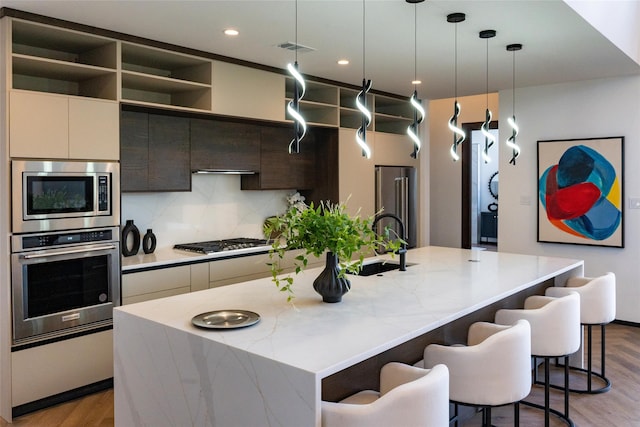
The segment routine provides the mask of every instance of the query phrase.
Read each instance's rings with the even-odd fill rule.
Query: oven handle
[[[33,259],[47,257],[54,255],[56,256],[87,252],[110,250],[116,249],[116,245],[105,245],[101,246],[94,246],[90,248],[76,249],[51,253],[26,254],[21,256],[22,259]]]

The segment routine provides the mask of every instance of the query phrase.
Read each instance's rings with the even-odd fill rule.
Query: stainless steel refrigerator
[[[389,166],[375,166],[375,206],[376,212],[391,213],[399,217],[404,224],[407,244],[408,248],[416,247],[417,243],[417,170],[413,167]],[[377,231],[380,235],[386,226],[400,235],[399,225],[392,219],[384,218],[377,223]]]

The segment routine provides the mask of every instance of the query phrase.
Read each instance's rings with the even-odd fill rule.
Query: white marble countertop
[[[116,311],[215,342],[309,372],[323,378],[506,297],[543,281],[571,271],[581,273],[583,266],[582,260],[533,256],[482,251],[479,262],[470,262],[470,251],[438,247],[426,247],[407,251],[407,262],[414,263],[406,272],[390,271],[381,276],[349,276],[352,286],[341,302],[334,304],[323,303],[312,287],[312,282],[322,269],[311,269],[297,275],[293,287],[296,297],[293,305],[286,302],[286,294],[278,292],[269,278],[120,307]],[[259,313],[262,319],[257,325],[242,329],[218,331],[195,328],[190,319],[199,314],[218,309],[244,309]]]
[[[141,251],[135,255],[127,257],[121,256],[121,269],[125,274],[139,270],[154,268],[169,267],[178,265],[219,260],[242,256],[259,254],[268,252],[270,245],[263,247],[257,247],[218,252],[209,254],[202,254],[174,249],[169,247],[161,248],[150,254],[145,254]]]

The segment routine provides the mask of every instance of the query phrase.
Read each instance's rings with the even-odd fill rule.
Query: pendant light
[[[447,22],[455,24],[455,36],[454,59],[454,115],[449,119],[448,126],[453,133],[453,143],[450,150],[450,153],[454,161],[458,161],[460,157],[457,152],[459,145],[463,143],[466,138],[466,134],[462,128],[458,126],[458,118],[461,110],[457,98],[457,24],[466,20],[466,16],[464,13],[454,13],[447,15]]]
[[[300,112],[300,107],[299,103],[305,93],[306,87],[304,79],[298,70],[298,32],[298,1],[296,0],[295,5],[295,63],[292,65],[291,63],[287,64],[287,69],[294,79],[294,88],[293,99],[287,104],[287,111],[294,121],[294,136],[289,145],[288,150],[289,154],[296,154],[300,152],[300,142],[305,136],[307,129],[306,121]]]
[[[362,117],[361,125],[356,132],[356,141],[362,151],[362,156],[371,159],[371,150],[366,141],[366,130],[372,120],[372,115],[367,106],[367,95],[372,86],[371,80],[366,80],[365,75],[365,22],[366,18],[365,11],[365,0],[363,0],[363,73],[362,88],[356,97],[356,106],[361,113]]]
[[[425,0],[405,0],[409,3],[414,3],[414,78],[413,82],[414,86],[414,91],[410,99],[410,103],[413,109],[413,123],[407,127],[407,134],[413,142],[414,148],[410,156],[416,159],[421,148],[421,141],[419,137],[419,126],[423,121],[425,117],[425,111],[422,105],[422,100],[418,99],[417,86],[420,83],[417,78],[417,3],[423,2]]]
[[[489,150],[496,141],[496,137],[490,133],[489,129],[492,118],[492,113],[489,107],[489,51],[488,40],[496,36],[496,30],[484,30],[479,32],[479,37],[486,40],[486,103],[485,120],[481,126],[481,132],[485,138],[484,148],[482,152],[482,157],[485,163],[489,163],[491,159],[489,155]]]
[[[515,113],[515,93],[516,89],[515,80],[515,52],[522,49],[522,44],[511,44],[506,47],[506,50],[512,52],[513,61],[512,68],[513,89],[512,112],[512,116],[506,120],[512,129],[511,135],[505,142],[508,147],[512,149],[512,157],[509,162],[510,164],[515,165],[516,163],[516,159],[520,154],[520,148],[517,144],[516,137],[519,132],[519,128],[516,122]]]

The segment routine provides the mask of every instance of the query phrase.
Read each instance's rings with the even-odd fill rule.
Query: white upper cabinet
[[[214,61],[213,66],[213,99],[212,112],[218,114],[277,121],[284,121],[284,113],[281,106],[285,83],[284,75],[269,72],[229,63]]]
[[[25,91],[11,91],[9,95],[9,138],[10,156],[14,158],[92,159],[99,160],[119,160],[119,105],[115,102],[96,99],[63,96],[54,94]]]

